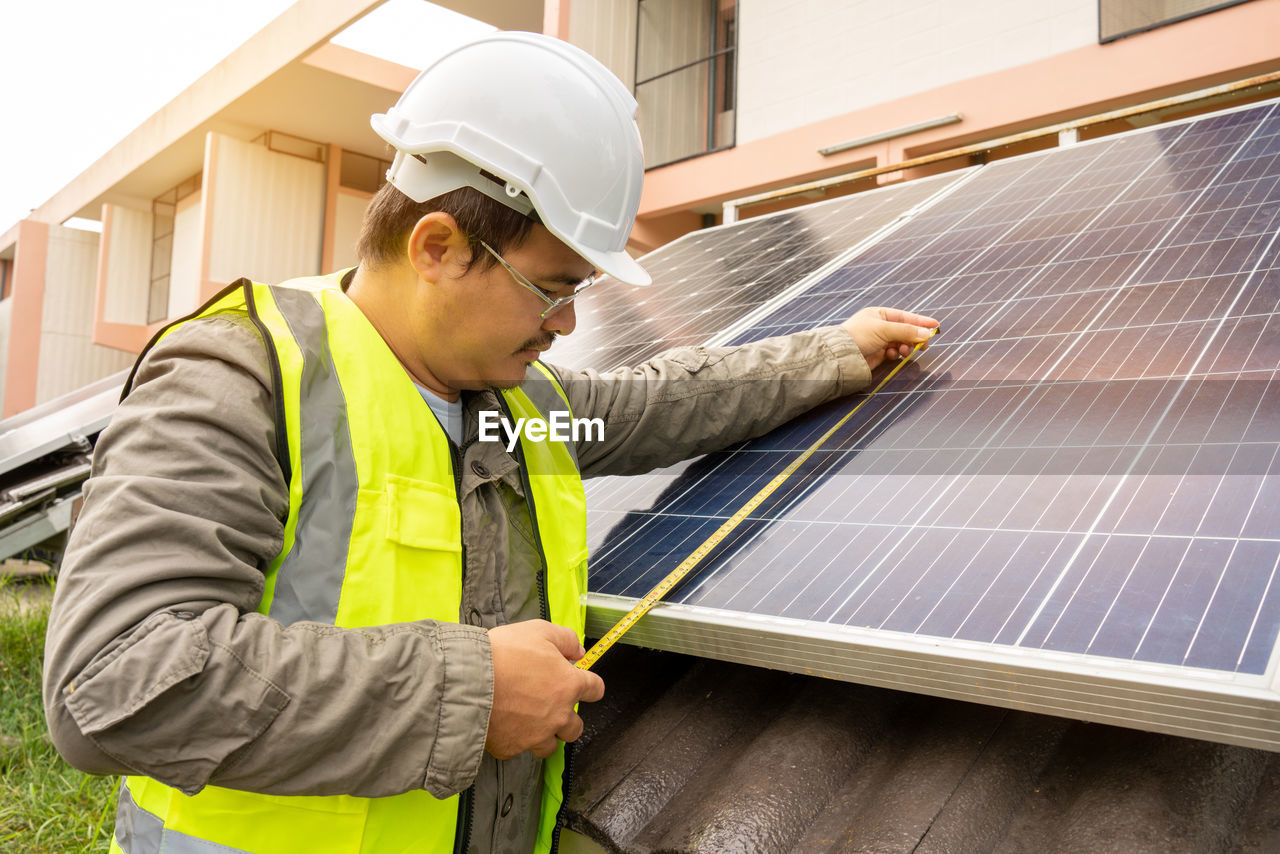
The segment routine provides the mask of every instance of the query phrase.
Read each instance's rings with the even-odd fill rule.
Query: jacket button
[[[477,460],[471,462],[470,467],[475,475],[481,478],[488,478],[490,475],[490,471],[484,464]]]
[[[476,608],[472,607],[469,611],[468,616],[468,621],[470,625],[478,627],[483,626],[483,618],[480,612]]]
[[[501,817],[506,817],[511,811],[513,804],[513,795],[508,794],[502,805],[501,812]]]
[[[189,621],[195,618],[195,613],[189,610],[177,610],[170,613],[179,620]]]

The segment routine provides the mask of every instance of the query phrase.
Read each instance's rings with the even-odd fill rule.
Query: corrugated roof
[[[607,684],[606,698],[581,710],[587,727],[575,757],[570,827],[612,851],[627,852],[1034,852],[1280,852],[1280,754],[1075,721],[635,648],[615,647],[597,667]]]

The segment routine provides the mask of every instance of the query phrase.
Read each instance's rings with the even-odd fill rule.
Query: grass
[[[41,667],[48,612],[48,581],[9,583],[0,576],[0,851],[39,854],[69,854],[73,852],[106,852],[114,818],[114,779],[87,776],[62,761],[47,736],[41,701]]]

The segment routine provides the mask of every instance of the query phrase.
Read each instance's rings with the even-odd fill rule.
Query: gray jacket
[[[44,701],[52,739],[68,762],[91,773],[143,773],[192,794],[208,784],[275,794],[346,794],[377,798],[421,787],[440,798],[476,785],[473,851],[531,851],[539,813],[540,761],[528,753],[500,763],[483,751],[493,690],[487,628],[537,617],[536,548],[515,459],[497,442],[477,442],[478,412],[497,407],[493,392],[467,393],[461,490],[466,569],[459,623],[419,622],[354,630],[304,622],[285,627],[255,611],[264,586],[263,572],[281,546],[288,500],[275,449],[268,364],[262,340],[244,318],[223,315],[187,323],[153,349],[140,366],[135,386],[99,440],[83,509],[67,548],[51,613],[45,658]],[[852,339],[839,328],[826,328],[737,348],[680,348],[636,368],[604,373],[555,369],[577,417],[604,419],[604,440],[579,443],[577,454],[584,476],[640,473],[762,433],[821,402],[862,388],[870,374]]]

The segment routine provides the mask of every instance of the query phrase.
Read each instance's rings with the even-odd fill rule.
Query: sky
[[[0,52],[0,80],[5,82],[0,143],[0,234],[46,201],[146,119],[295,2],[292,0],[63,0],[24,0],[6,5],[5,46]],[[431,58],[423,52],[423,39],[412,37],[428,26],[436,35],[433,45],[480,34],[493,28],[419,0],[392,0],[333,41],[414,67],[423,67]],[[450,35],[438,38],[443,27]]]

